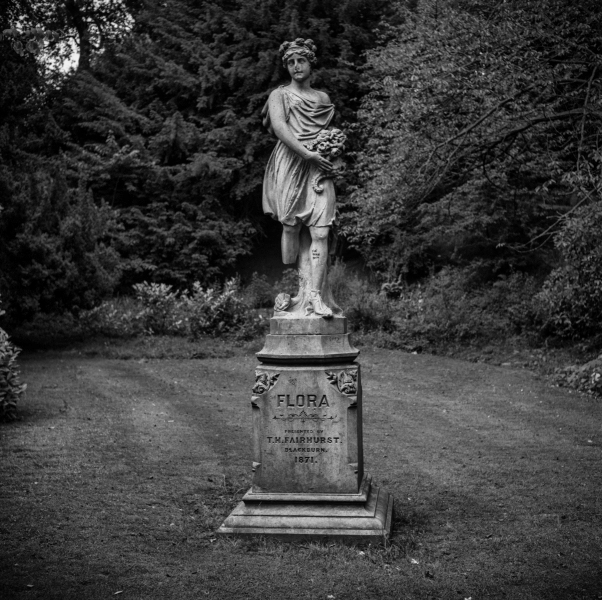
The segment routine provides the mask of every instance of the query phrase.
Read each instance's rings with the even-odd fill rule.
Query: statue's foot
[[[331,318],[333,314],[332,310],[323,303],[320,293],[316,290],[312,290],[309,297],[308,301],[313,309],[313,311],[315,314],[324,318]]]

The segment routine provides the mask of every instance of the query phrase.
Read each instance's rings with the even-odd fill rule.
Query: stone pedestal
[[[241,502],[222,524],[217,533],[235,535],[268,535],[283,538],[319,538],[382,541],[390,532],[393,499],[387,492],[372,485],[370,478],[363,470],[362,421],[362,396],[360,367],[355,361],[359,352],[351,346],[344,317],[336,316],[332,319],[272,317],[265,346],[257,355],[261,365],[257,367],[252,399],[253,429],[253,484]]]

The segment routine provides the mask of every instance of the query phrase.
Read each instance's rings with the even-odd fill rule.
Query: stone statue
[[[282,255],[284,264],[298,262],[299,290],[295,298],[279,293],[263,348],[256,355],[259,361],[251,396],[253,431],[253,485],[217,531],[221,535],[251,536],[266,535],[280,538],[339,539],[386,544],[391,529],[393,497],[384,490],[372,485],[370,475],[364,471],[362,427],[362,393],[360,365],[354,361],[360,352],[351,345],[346,320],[333,300],[328,281],[328,238],[335,219],[334,178],[344,172],[340,155],[344,149],[345,134],[330,127],[335,109],[326,93],[310,88],[310,76],[316,48],[312,41],[299,38],[281,45],[282,60],[291,77],[291,83],[273,90],[263,112],[265,126],[279,139],[266,168],[263,191],[263,210],[283,224]]]
[[[291,82],[272,91],[262,112],[263,124],[279,139],[266,168],[263,186],[263,211],[283,224],[281,247],[283,262],[288,265],[298,261],[299,279],[299,292],[294,298],[282,293],[276,299],[275,316],[294,317],[316,316],[330,318],[342,312],[333,300],[328,281],[328,240],[335,216],[335,192],[333,178],[345,171],[340,156],[344,148],[345,136],[340,130],[329,128],[334,115],[334,108],[327,93],[313,89],[310,84],[312,66],[316,61],[316,47],[311,39],[298,38],[292,42],[284,42],[280,48],[283,64],[290,74]]]

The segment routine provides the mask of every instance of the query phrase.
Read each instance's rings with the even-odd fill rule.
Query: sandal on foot
[[[332,310],[323,303],[320,293],[316,290],[312,290],[309,297],[308,301],[312,307],[315,314],[324,318],[331,318],[333,315]]]

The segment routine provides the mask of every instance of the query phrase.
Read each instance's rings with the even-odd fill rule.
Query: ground
[[[448,358],[363,347],[360,357],[364,391],[364,441],[366,470],[395,497],[394,531],[386,547],[364,547],[322,543],[286,544],[267,540],[243,541],[218,538],[214,532],[250,485],[250,396],[256,361],[248,347],[218,350],[200,348],[195,359],[111,359],[75,351],[25,353],[20,360],[27,392],[20,409],[21,420],[0,427],[1,472],[0,477],[0,598],[61,599],[131,598],[142,599],[333,599],[545,599],[602,598],[602,418],[602,403],[594,398],[554,387],[528,370],[466,362]]]

